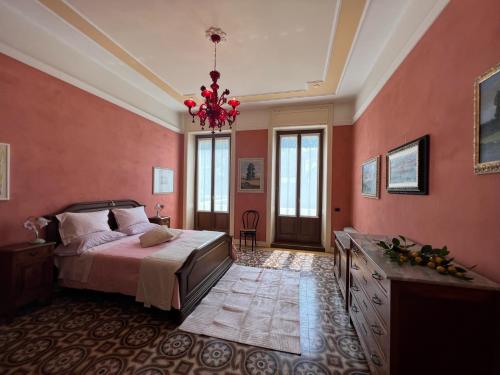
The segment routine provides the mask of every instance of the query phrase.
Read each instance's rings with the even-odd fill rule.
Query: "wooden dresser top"
[[[470,281],[464,280],[448,275],[443,275],[426,267],[420,266],[413,266],[409,264],[400,265],[390,261],[389,257],[385,255],[383,250],[376,245],[379,240],[389,241],[391,237],[383,235],[375,235],[355,233],[345,233],[353,242],[359,248],[378,266],[388,279],[412,282],[418,282],[430,284],[434,284],[476,289],[500,290],[500,285],[472,271],[468,271],[468,275],[474,279]],[[417,244],[414,248],[417,250],[423,245]],[[460,264],[453,262],[459,266]]]
[[[351,243],[351,239],[348,234],[348,232],[342,231],[334,231],[335,236],[340,243],[344,249],[350,249]]]

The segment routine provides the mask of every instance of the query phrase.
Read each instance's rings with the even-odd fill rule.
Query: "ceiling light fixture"
[[[227,100],[226,96],[231,92],[226,88],[219,97],[218,92],[219,86],[217,82],[220,77],[220,72],[216,70],[217,44],[225,40],[226,33],[219,28],[211,27],[206,32],[207,37],[214,43],[214,69],[209,73],[212,80],[210,87],[212,91],[208,90],[205,86],[201,86],[201,95],[204,99],[204,103],[200,105],[198,111],[194,114],[193,109],[197,104],[191,97],[183,102],[188,107],[188,111],[192,118],[192,122],[195,123],[195,117],[199,118],[201,128],[204,130],[206,120],[213,134],[217,128],[221,131],[227,123],[231,129],[232,125],[240,113],[237,108],[241,103],[235,98]],[[232,109],[222,107],[226,103],[230,105]]]

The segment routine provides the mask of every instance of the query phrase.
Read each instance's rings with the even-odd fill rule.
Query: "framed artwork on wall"
[[[245,192],[262,193],[264,190],[264,158],[239,158],[238,188],[238,192]]]
[[[362,164],[361,169],[361,176],[362,183],[361,192],[364,197],[379,199],[379,194],[380,188],[380,156],[377,156],[366,161]]]
[[[429,153],[429,134],[407,143],[388,152],[386,158],[387,176],[386,174],[387,184],[387,191],[390,193],[405,194],[417,194],[424,195],[428,194]]]
[[[10,144],[0,143],[0,200],[10,200]]]
[[[153,167],[153,194],[165,194],[173,192],[173,188],[174,172],[172,169],[159,167]]]
[[[482,174],[500,172],[500,63],[476,79],[474,87],[474,168],[475,174]]]

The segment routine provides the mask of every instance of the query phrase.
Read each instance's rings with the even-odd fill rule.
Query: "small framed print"
[[[0,200],[10,200],[10,144],[0,143]]]
[[[153,167],[153,194],[167,194],[173,192],[173,186],[174,172],[172,169],[159,167]]]
[[[476,174],[483,174],[500,172],[500,64],[492,68],[476,79],[474,87],[474,170]]]
[[[264,190],[264,158],[239,158],[239,177],[238,192],[247,192],[262,193]]]
[[[423,195],[428,194],[429,147],[429,134],[394,149],[387,153],[387,190],[390,193],[405,194],[418,194]]]
[[[361,192],[364,197],[379,199],[380,193],[380,156],[377,156],[368,160],[363,163],[361,167],[362,181]]]

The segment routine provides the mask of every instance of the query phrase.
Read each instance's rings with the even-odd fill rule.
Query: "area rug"
[[[193,333],[210,336],[241,343],[300,355],[300,335],[299,292],[300,272],[233,265],[202,301],[194,311],[182,324],[178,329]]]

